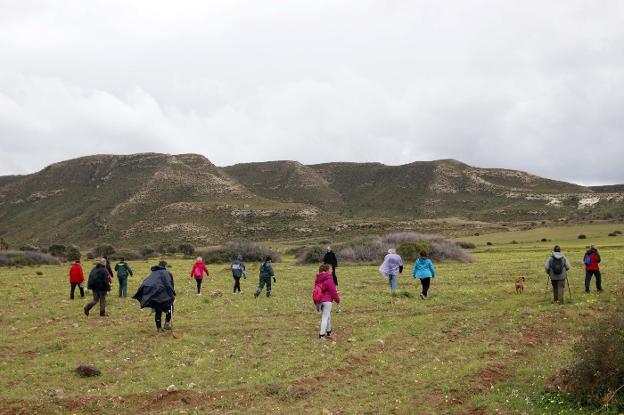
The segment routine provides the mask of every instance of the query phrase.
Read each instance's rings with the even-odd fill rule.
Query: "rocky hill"
[[[239,164],[227,167],[217,167],[203,156],[190,154],[174,155],[149,153],[130,155],[97,155],[56,163],[32,175],[0,177],[0,235],[13,243],[49,244],[54,242],[77,243],[85,247],[108,241],[123,246],[137,246],[164,242],[191,242],[197,245],[208,245],[231,239],[300,239],[315,235],[382,232],[393,230],[433,230],[439,218],[456,218],[449,222],[482,221],[483,226],[498,226],[495,222],[571,220],[622,216],[622,194],[618,191],[596,191],[577,185],[550,180],[513,170],[475,168],[454,160],[418,162],[400,166],[388,166],[377,163],[331,163],[307,166],[294,161]]]

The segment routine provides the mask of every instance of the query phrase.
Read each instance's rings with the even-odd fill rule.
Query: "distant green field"
[[[343,301],[331,318],[337,335],[335,342],[320,342],[317,335],[320,317],[310,303],[315,267],[294,265],[291,258],[275,266],[277,279],[273,298],[253,298],[259,264],[250,264],[250,277],[243,281],[243,295],[231,294],[231,278],[226,265],[210,266],[211,276],[205,281],[204,296],[198,297],[188,276],[192,262],[180,259],[171,259],[178,295],[173,322],[175,335],[156,333],[151,312],[139,309],[136,300],[116,298],[116,280],[108,303],[109,318],[97,317],[97,305],[88,319],[81,312],[86,299],[69,300],[68,266],[0,269],[0,292],[5,312],[0,315],[0,413],[148,414],[259,413],[408,414],[439,414],[494,413],[515,414],[588,413],[597,408],[581,408],[563,398],[544,394],[543,383],[554,371],[572,362],[571,345],[595,317],[608,311],[622,285],[624,239],[605,235],[623,226],[609,224],[583,227],[555,228],[463,238],[480,244],[474,252],[475,264],[437,263],[439,273],[432,285],[429,301],[418,300],[419,284],[411,278],[411,263],[399,280],[400,297],[389,296],[386,280],[377,273],[377,266],[348,265],[337,268]],[[554,242],[561,244],[574,265],[570,277],[572,296],[564,306],[553,305],[544,294],[547,280],[542,267]],[[595,241],[602,247],[605,293],[583,294],[582,256],[585,244]],[[130,279],[130,296],[156,260],[132,263],[136,276]],[[83,380],[73,370],[81,363],[92,363],[102,370],[102,376]],[[525,294],[514,293],[514,278],[526,275]],[[180,391],[168,395],[164,389],[174,383]],[[210,297],[212,290],[223,290],[223,297]],[[589,235],[585,242],[575,239],[580,232]],[[543,237],[553,240],[546,243],[535,243]],[[480,246],[489,240],[496,244],[491,247]]]

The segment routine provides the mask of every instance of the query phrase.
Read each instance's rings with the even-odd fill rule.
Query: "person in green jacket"
[[[256,299],[261,293],[266,284],[266,296],[269,297],[271,296],[271,289],[272,285],[271,278],[274,282],[276,281],[274,273],[272,266],[272,260],[269,255],[260,267],[259,274],[259,285],[254,295]]]
[[[125,262],[125,258],[122,257],[119,263],[115,265],[114,269],[117,274],[118,279],[119,283],[119,297],[127,297],[127,282],[128,276],[133,276],[133,272],[129,265]]]

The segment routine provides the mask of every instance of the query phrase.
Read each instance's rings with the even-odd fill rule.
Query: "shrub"
[[[31,251],[14,251],[8,250],[0,252],[0,266],[21,266],[44,265],[56,265],[60,264],[60,260],[53,256],[39,252]]]
[[[423,240],[419,241],[413,241],[409,240],[401,243],[397,248],[397,253],[402,257],[404,261],[415,261],[419,256],[420,251],[424,250],[429,252],[430,248],[430,244],[426,241]]]
[[[577,238],[580,239],[585,239],[588,237],[584,234],[579,234]]]
[[[518,244],[518,241],[514,240],[513,241],[512,239],[511,244]]]
[[[271,256],[273,262],[280,262],[281,260],[280,256],[274,251],[266,247],[250,241],[237,241],[233,242],[229,242],[220,246],[213,247],[208,249],[201,254],[205,263],[224,263],[229,262],[236,258],[236,256],[241,255],[244,261],[263,261],[267,256]]]
[[[613,234],[617,235],[621,235],[622,233],[622,231],[616,230],[612,232]]]
[[[429,246],[428,254],[431,259],[439,261],[450,261],[471,262],[475,260],[472,257],[455,243],[445,239],[439,236],[416,233],[396,233],[378,237],[369,240],[365,239],[356,240],[339,249],[337,253],[338,259],[347,262],[377,262],[382,261],[389,248],[398,248],[402,243],[407,241],[420,242],[427,242]]]
[[[9,245],[7,241],[4,238],[0,238],[0,251],[8,251],[9,249]]]
[[[489,246],[493,246],[493,243],[491,242],[487,242],[486,245]]]
[[[611,233],[609,233],[608,236],[613,237],[617,236],[619,235],[613,232]]]
[[[91,260],[95,258],[94,254],[92,252],[88,252],[86,255],[86,258],[89,260]]]
[[[548,242],[548,239],[547,238],[543,238],[542,237],[541,242]]]
[[[104,244],[98,246],[94,248],[92,252],[94,257],[110,256],[114,254],[115,253],[115,249],[112,245],[108,244]]]
[[[464,249],[472,249],[476,248],[476,244],[473,243],[468,241],[459,241],[455,243],[461,248]]]
[[[303,249],[299,249],[296,255],[297,263],[300,264],[317,264],[322,263],[325,251],[322,246],[315,245],[315,246],[306,247]]]
[[[140,255],[145,258],[148,258],[154,255],[156,251],[153,248],[149,247],[144,247],[139,250]]]
[[[64,255],[66,260],[69,261],[73,261],[80,260],[81,256],[81,253],[78,247],[74,245],[71,245],[67,247],[67,248]]]
[[[557,375],[553,376],[549,382],[563,391],[577,398],[597,404],[609,403],[619,410],[624,410],[624,388],[620,387],[624,384],[624,350],[621,346],[624,342],[624,299],[620,296],[616,305],[611,312],[598,318],[585,332],[574,348],[574,354],[577,360],[571,367],[561,370]]]
[[[178,248],[174,246],[166,244],[167,243],[162,243],[158,246],[157,251],[161,254],[174,254],[178,252]]]
[[[195,253],[195,248],[192,244],[188,243],[183,243],[178,246],[178,251],[186,256],[193,256]]]
[[[48,253],[53,256],[57,257],[61,257],[65,256],[66,246],[62,244],[53,244],[48,247]]]

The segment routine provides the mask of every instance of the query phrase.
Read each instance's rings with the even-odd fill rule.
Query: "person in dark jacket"
[[[567,274],[571,266],[569,261],[561,251],[560,247],[556,244],[551,255],[545,263],[545,271],[550,277],[553,289],[553,301],[563,305],[564,301],[564,291]]]
[[[172,329],[171,321],[176,294],[174,287],[174,281],[172,273],[167,270],[167,263],[161,260],[158,265],[151,268],[151,273],[142,283],[133,297],[139,301],[142,308],[148,307],[153,309],[155,313],[155,322],[157,331],[161,332]],[[163,328],[162,324],[162,317],[163,311],[165,314],[165,323]]]
[[[113,271],[111,267],[110,262],[107,256],[103,256],[103,258],[105,261],[105,266],[108,273],[111,279],[114,276]]]
[[[338,265],[337,258],[335,254],[332,250],[332,249],[331,245],[327,245],[326,248],[326,252],[323,259],[323,264],[327,264],[332,266],[332,277],[335,285],[337,286],[338,282],[336,273],[336,269]]]
[[[246,273],[245,266],[242,256],[238,255],[234,261],[232,262],[231,267],[232,275],[234,279],[234,288],[233,293],[241,292],[240,281],[241,277],[246,278]]]
[[[106,296],[108,291],[110,291],[110,277],[108,272],[106,269],[106,261],[103,257],[91,271],[89,275],[87,288],[93,291],[93,300],[86,305],[85,304],[84,311],[85,315],[89,316],[90,310],[94,307],[96,303],[100,302],[100,316],[106,316]]]
[[[585,284],[585,292],[588,293],[590,292],[590,284],[592,276],[595,276],[596,288],[599,293],[603,291],[601,283],[601,273],[599,263],[601,262],[601,258],[595,245],[591,245],[590,249],[585,253],[583,261],[585,266],[586,273]]]
[[[266,296],[269,297],[271,296],[271,291],[272,287],[271,280],[272,278],[274,283],[276,280],[272,266],[272,260],[269,255],[260,267],[259,274],[259,285],[254,295],[256,299],[261,293],[266,284]]]
[[[123,256],[119,263],[115,265],[114,269],[117,274],[119,285],[119,297],[127,297],[127,281],[129,276],[133,276],[133,272],[129,265],[125,262],[125,258]]]

